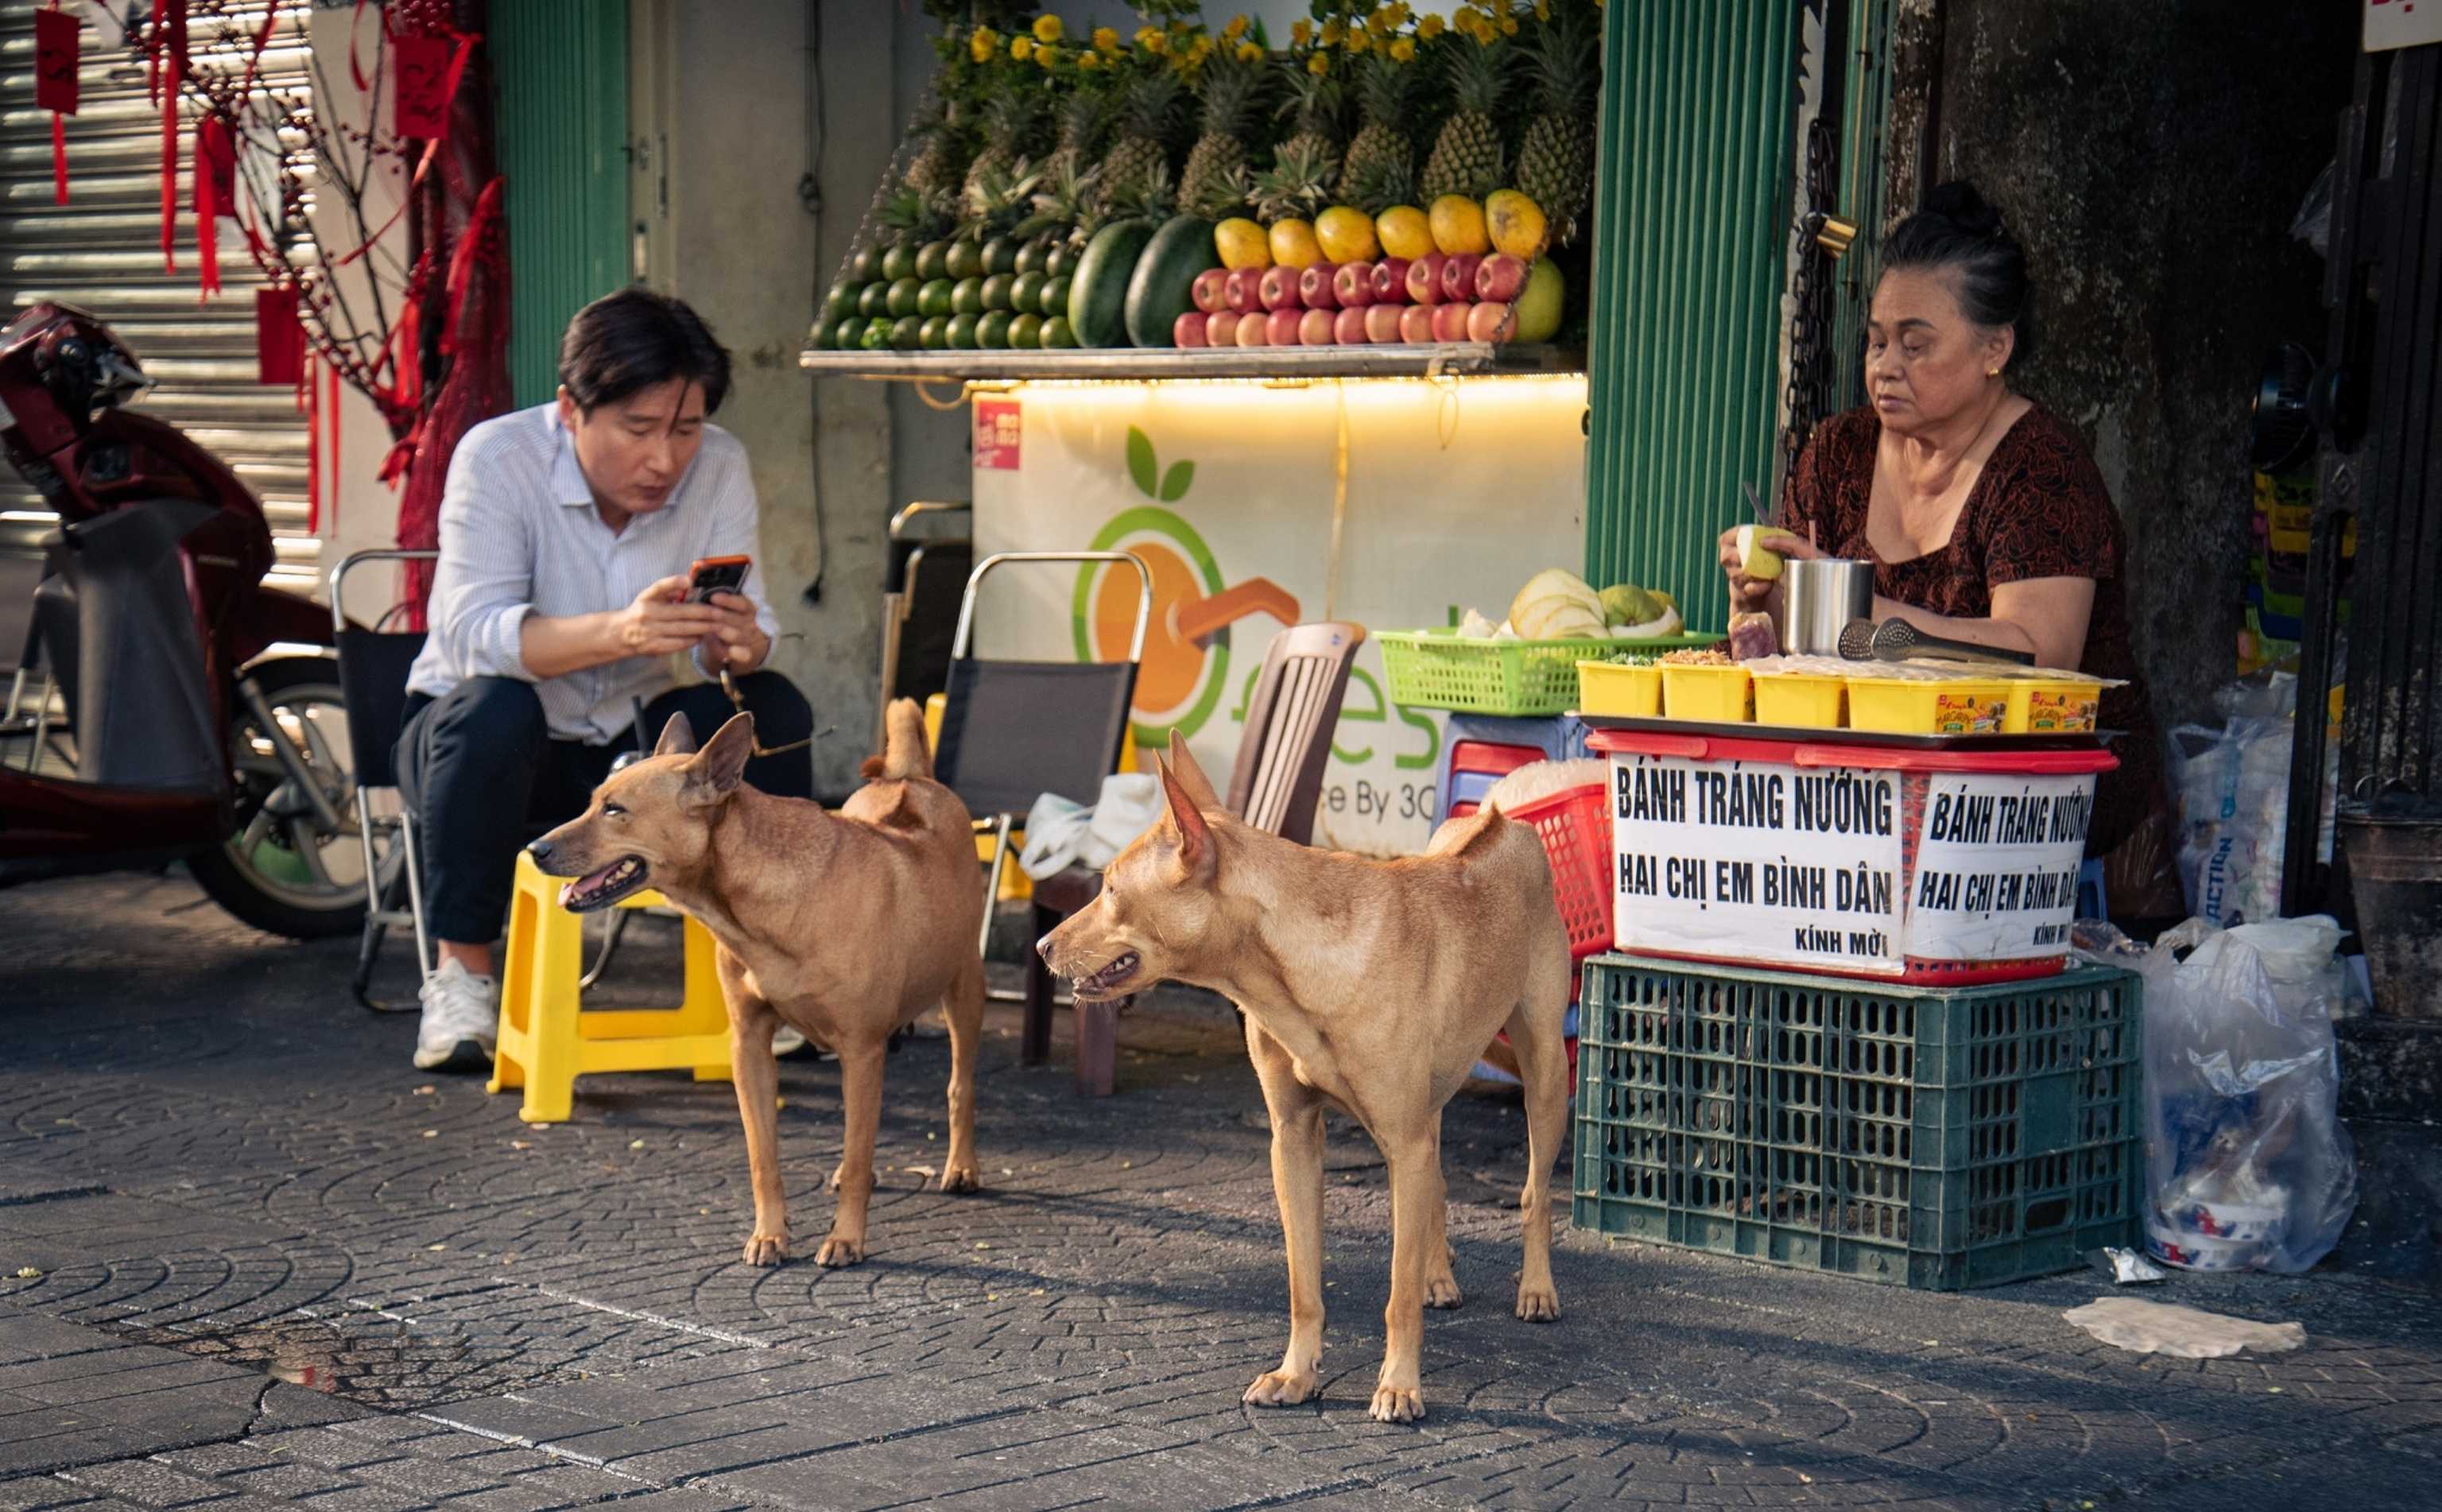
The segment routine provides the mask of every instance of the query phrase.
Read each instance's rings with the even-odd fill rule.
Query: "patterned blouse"
[[[2105,691],[2100,712],[2104,729],[2123,732],[2110,746],[2123,764],[2101,779],[2087,853],[2102,856],[2117,847],[2152,812],[2167,812],[2168,800],[2155,724],[2131,640],[2123,580],[2125,537],[2101,475],[2079,436],[2053,413],[2036,405],[2020,417],[1998,441],[1967,496],[1946,546],[1912,558],[1885,562],[1868,539],[1867,519],[1881,431],[1880,419],[1869,407],[1848,411],[1819,426],[1799,457],[1780,521],[1834,556],[1875,562],[1876,592],[1888,598],[1948,617],[1983,618],[1992,614],[1992,590],[2000,584],[2048,577],[2087,577],[2097,584],[2080,670],[2128,684]]]

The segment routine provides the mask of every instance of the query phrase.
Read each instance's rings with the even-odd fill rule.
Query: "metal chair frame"
[[[355,791],[368,904],[360,955],[368,959],[389,928],[403,924],[412,928],[420,983],[429,979],[436,967],[427,930],[421,886],[421,859],[416,838],[416,824],[410,806],[402,801],[397,821],[410,904],[405,913],[384,905],[370,799],[371,789],[361,780],[362,757],[354,763],[357,779]],[[344,636],[353,628],[343,610],[342,585],[351,571],[370,563],[438,560],[437,549],[380,548],[350,553],[333,568],[327,577],[336,645],[344,645]],[[408,1006],[376,1003],[359,983],[355,993],[362,1006],[376,1011],[408,1011]],[[389,732],[394,743],[399,731]]]
[[[884,590],[880,679],[873,738],[875,751],[883,748],[886,735],[886,713],[898,678],[902,641],[912,604],[913,590],[925,556],[926,544],[918,543],[900,571],[897,584]],[[971,504],[938,501],[915,501],[902,507],[890,519],[886,540],[896,545],[912,539],[909,531],[922,517],[972,513]]]

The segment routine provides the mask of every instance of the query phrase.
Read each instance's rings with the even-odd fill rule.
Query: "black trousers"
[[[418,817],[428,929],[436,939],[463,943],[489,942],[501,929],[513,885],[515,854],[532,834],[577,816],[620,755],[639,748],[636,730],[602,746],[552,738],[534,685],[507,678],[469,679],[441,698],[410,694],[395,758],[403,798]],[[762,746],[776,747],[803,739],[811,733],[811,711],[802,695],[780,674],[764,669],[735,681]],[[647,752],[671,715],[684,713],[700,742],[737,712],[718,683],[674,689],[645,707],[642,740]],[[774,796],[811,797],[811,752],[801,749],[749,761],[746,782]]]

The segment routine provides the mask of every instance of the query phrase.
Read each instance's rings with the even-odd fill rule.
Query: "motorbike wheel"
[[[340,821],[337,828],[323,826],[282,762],[271,738],[242,701],[232,710],[230,738],[235,824],[224,845],[191,856],[188,865],[204,891],[234,918],[266,932],[301,940],[354,935],[360,931],[367,907],[354,771],[343,698],[333,661],[317,657],[291,657],[259,663],[248,672]],[[385,871],[402,863],[396,847],[375,860]]]

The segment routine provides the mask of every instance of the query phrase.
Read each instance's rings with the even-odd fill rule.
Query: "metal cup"
[[[1853,620],[1872,616],[1874,585],[1873,565],[1866,561],[1834,558],[1790,559],[1784,563],[1781,621],[1777,628],[1780,647],[1786,654],[1837,656],[1841,632]]]

